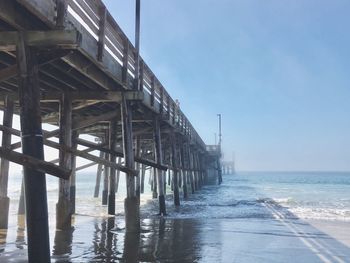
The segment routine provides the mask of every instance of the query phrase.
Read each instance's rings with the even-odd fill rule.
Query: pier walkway
[[[103,180],[102,203],[107,205],[109,215],[115,214],[115,189],[120,170],[127,175],[127,196],[125,200],[126,232],[138,232],[140,227],[139,211],[140,195],[143,190],[145,169],[154,170],[152,184],[159,201],[159,215],[166,215],[164,186],[166,170],[171,170],[174,205],[180,205],[179,187],[183,188],[184,198],[200,189],[209,175],[216,175],[221,182],[220,152],[208,148],[174,99],[169,94],[123,32],[101,1],[97,0],[0,0],[0,109],[4,112],[3,123],[0,127],[2,131],[0,189],[0,229],[7,229],[9,201],[7,194],[10,161],[23,165],[29,262],[50,262],[50,256],[45,173],[59,177],[59,195],[56,209],[57,229],[71,228],[71,220],[75,207],[75,171],[98,164],[97,187]],[[50,162],[44,159],[43,145],[59,150],[59,159]],[[21,131],[12,127],[14,113],[20,115]],[[76,156],[92,161],[83,167],[76,167]],[[48,131],[42,130],[42,122],[58,126],[58,130]],[[80,138],[84,133],[99,138],[97,143]],[[21,142],[11,144],[11,136],[21,136]],[[93,150],[99,150],[100,156],[92,155]],[[78,150],[79,145],[88,147],[84,150]],[[59,138],[57,143],[49,138]],[[15,151],[21,147],[22,153]],[[101,173],[104,166],[104,177]]]

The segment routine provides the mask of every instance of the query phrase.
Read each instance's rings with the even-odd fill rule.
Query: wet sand
[[[276,213],[276,219],[181,219],[155,218],[142,220],[142,232],[138,234],[125,234],[122,219],[80,216],[75,217],[75,228],[70,231],[56,231],[51,234],[52,262],[209,262],[347,262],[350,257],[350,247],[340,240],[335,239],[336,235],[344,235],[348,241],[349,223],[340,224],[334,221],[319,221],[313,225],[298,219],[285,219]],[[9,242],[3,247],[4,251],[0,255],[0,262],[26,262],[26,247],[22,230],[18,230],[15,243]],[[333,235],[329,235],[331,228]]]

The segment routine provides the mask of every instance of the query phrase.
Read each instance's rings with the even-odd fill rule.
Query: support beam
[[[9,166],[9,162],[6,158],[1,158],[0,169],[0,212],[1,210],[0,217],[0,229],[8,229],[8,220],[9,204],[10,200],[8,196],[8,184]],[[3,126],[12,128],[13,115],[14,107],[13,101],[6,97],[4,103]],[[7,132],[3,132],[2,137],[2,147],[9,150],[11,143],[11,133]]]
[[[22,150],[23,154],[33,157],[35,159],[44,160],[44,153],[41,121],[40,100],[40,93],[38,77],[38,66],[35,54],[30,48],[26,46],[25,40],[23,32],[19,32],[19,41],[16,42],[17,60],[19,71],[19,91],[20,117],[22,137]],[[29,263],[46,262],[51,262],[50,255],[48,216],[46,185],[46,178],[44,173],[32,167],[24,166],[25,195],[27,230],[28,258]]]
[[[22,33],[15,31],[0,32],[0,51],[4,51],[11,52],[16,50],[16,46],[20,42],[19,34],[22,34],[21,38],[23,38],[25,43],[29,47],[44,48],[51,47],[63,49],[76,49],[80,45],[81,41],[81,36],[79,32],[75,30],[52,30],[48,31],[25,31]]]
[[[11,150],[0,147],[0,157],[6,159],[11,162],[13,162],[28,168],[29,169],[35,170],[43,174],[47,173],[48,174],[52,175],[58,178],[67,179],[65,180],[69,179],[70,175],[71,175],[71,171],[60,167],[49,162],[44,161],[40,158],[32,157],[32,155],[24,154],[19,153]]]
[[[155,160],[158,164],[162,165],[163,161],[162,151],[161,136],[160,125],[160,121],[158,116],[154,116],[154,130],[155,156]],[[163,216],[166,215],[165,197],[164,194],[164,184],[162,172],[160,169],[155,169],[156,173],[155,176],[157,181],[158,189],[159,209],[159,214]]]
[[[127,196],[124,203],[125,214],[126,232],[139,232],[140,230],[139,200],[138,199],[135,192],[135,177],[132,173],[128,172],[126,174],[126,178]],[[123,97],[121,105],[122,127],[123,138],[123,142],[124,158],[126,167],[133,171],[135,166],[133,148],[133,142],[132,119],[132,111],[130,101],[127,101],[125,97]]]
[[[110,154],[114,155],[118,157],[123,157],[124,159],[124,155],[123,152],[120,151],[116,149],[116,150],[109,149],[100,145],[93,143],[90,142],[82,139],[78,139],[77,141],[80,145],[104,152]],[[155,162],[141,157],[136,155],[135,157],[134,155],[134,161],[142,164],[160,169],[165,171],[168,169],[167,166],[163,165],[160,165]]]

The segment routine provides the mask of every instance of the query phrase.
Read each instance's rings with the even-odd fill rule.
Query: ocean
[[[100,198],[93,198],[95,179],[95,171],[77,173],[77,203],[74,230],[67,232],[55,231],[55,204],[57,200],[58,184],[56,178],[48,177],[47,183],[50,219],[50,233],[53,262],[125,262],[190,262],[300,262],[302,261],[285,261],[296,248],[301,260],[308,259],[302,262],[344,262],[350,257],[350,249],[346,241],[350,240],[349,233],[342,236],[345,242],[336,238],[343,232],[350,233],[350,173],[342,172],[239,172],[233,175],[225,175],[223,184],[217,185],[214,180],[184,201],[181,195],[181,207],[173,207],[170,185],[168,187],[166,201],[168,215],[160,219],[157,215],[158,209],[157,200],[153,199],[147,177],[145,181],[145,192],[142,196],[141,205],[142,231],[140,236],[135,239],[125,236],[123,217],[123,200],[125,196],[125,181],[122,173],[117,198],[117,217],[107,217],[107,206],[102,206]],[[26,251],[25,234],[18,225],[17,212],[21,181],[21,175],[10,176],[9,186],[10,206],[10,225],[6,237],[0,241],[0,262],[25,262]],[[307,244],[312,242],[303,235],[311,235],[315,240],[315,244],[321,239],[328,242],[327,255],[322,255],[320,247],[312,249]],[[248,248],[256,246],[255,251],[261,250],[269,242],[274,245],[257,254],[251,252],[242,254],[244,242],[249,242]],[[311,224],[319,221],[333,229],[338,226],[336,233],[327,233]],[[286,252],[278,248],[282,243],[291,248]],[[113,220],[112,229],[108,228],[109,221]],[[289,240],[284,240],[285,236],[290,236]],[[269,253],[274,253],[273,261]],[[139,247],[136,254],[135,247]]]

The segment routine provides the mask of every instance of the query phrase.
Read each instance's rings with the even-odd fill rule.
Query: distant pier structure
[[[222,171],[223,175],[228,175],[235,174],[235,161],[222,161],[221,163],[222,167]]]
[[[102,204],[107,205],[106,209],[109,215],[115,215],[115,197],[121,172],[126,175],[127,195],[124,201],[126,233],[138,233],[140,229],[139,207],[144,189],[145,170],[151,170],[153,195],[159,200],[159,215],[166,215],[165,196],[166,181],[172,185],[174,205],[179,206],[181,201],[200,189],[210,176],[215,176],[221,182],[220,152],[207,146],[181,110],[178,103],[171,97],[152,71],[139,55],[138,44],[134,47],[100,0],[0,0],[0,108],[3,112],[3,122],[0,128],[2,133],[0,183],[0,229],[7,229],[9,205],[8,189],[9,161],[23,165],[23,199],[25,208],[29,262],[50,262],[50,253],[48,219],[48,210],[45,173],[60,178],[56,210],[56,229],[68,229],[72,227],[72,217],[75,213],[76,191],[76,171],[98,164],[95,192],[95,196],[102,196]],[[45,160],[44,145],[59,150],[58,160]],[[21,131],[13,128],[13,114],[20,115]],[[76,157],[87,159],[91,163],[80,167],[76,167]],[[58,129],[47,131],[42,129],[42,122],[56,125]],[[85,134],[95,136],[99,140],[91,141],[81,138]],[[20,137],[21,141],[14,143],[10,140],[12,136]],[[101,183],[104,187],[100,195],[98,190]],[[85,150],[79,150],[78,146],[84,146]],[[92,154],[96,149],[100,155]]]

